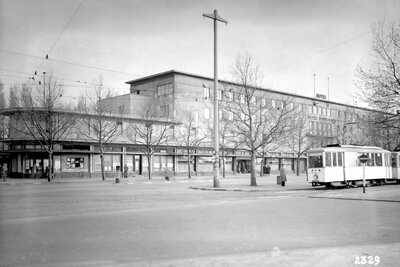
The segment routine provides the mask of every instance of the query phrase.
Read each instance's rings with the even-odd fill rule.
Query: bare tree
[[[220,121],[219,126],[220,124],[220,129],[219,134],[220,140],[219,145],[220,143],[220,147],[222,162],[222,177],[225,178],[226,176],[226,156],[227,150],[231,144],[230,141],[232,137],[231,129],[230,124],[225,117],[230,115],[226,115],[222,114],[222,118],[223,117]]]
[[[382,22],[375,25],[373,29],[374,38],[373,43],[373,50],[374,60],[370,68],[366,68],[358,67],[359,85],[363,91],[364,99],[373,107],[386,113],[386,116],[381,116],[374,122],[380,127],[390,128],[395,135],[400,135],[400,45],[400,23],[388,25]]]
[[[222,162],[222,177],[225,178],[226,176],[226,157],[228,149],[235,149],[238,144],[239,143],[233,142],[234,138],[234,134],[232,130],[232,125],[231,121],[233,120],[233,112],[229,111],[228,106],[233,99],[233,90],[225,85],[223,90],[220,94],[220,101],[219,106],[221,111],[219,115],[219,125],[220,151],[221,155],[220,159]],[[208,128],[209,134],[211,137],[213,129],[209,126]]]
[[[8,105],[10,108],[14,108],[19,106],[18,93],[18,88],[17,86],[13,86],[9,88],[9,98]]]
[[[114,138],[121,134],[122,122],[110,117],[113,114],[104,100],[112,95],[109,90],[105,90],[101,82],[95,86],[95,92],[96,98],[90,100],[88,105],[85,97],[81,96],[79,99],[77,106],[77,110],[83,114],[80,122],[85,126],[81,128],[81,134],[87,138],[87,139],[95,141],[99,147],[100,158],[101,174],[102,180],[105,181],[104,154],[104,149],[105,145],[112,142]]]
[[[180,119],[184,123],[179,126],[180,131],[179,132],[177,138],[178,143],[186,149],[187,157],[187,166],[188,178],[191,179],[191,163],[193,158],[192,153],[193,148],[199,147],[206,138],[206,136],[202,134],[199,130],[198,119],[198,113],[188,110],[181,113],[183,114]]]
[[[169,137],[168,129],[171,127],[167,124],[163,124],[157,123],[157,119],[161,118],[160,114],[159,105],[158,101],[154,100],[153,102],[147,105],[141,117],[143,119],[147,122],[143,124],[134,124],[130,125],[131,129],[133,133],[131,138],[134,138],[133,142],[144,145],[145,149],[144,153],[146,157],[147,161],[148,173],[148,179],[151,180],[152,174],[152,165],[155,148],[161,145],[166,143]]]
[[[290,118],[293,109],[289,99],[274,100],[269,104],[263,103],[262,95],[257,95],[257,91],[256,87],[261,76],[258,68],[251,57],[247,55],[238,57],[234,66],[233,73],[240,87],[236,95],[235,100],[226,105],[227,111],[232,113],[233,117],[232,124],[232,131],[239,148],[246,150],[250,153],[251,161],[250,186],[257,186],[256,175],[256,157],[260,149],[269,145],[280,142],[288,133],[290,129]]]
[[[4,149],[4,140],[6,136],[6,121],[5,117],[0,115],[0,133],[1,147],[3,151]],[[6,107],[6,103],[4,93],[4,86],[2,82],[0,80],[0,109],[4,108]],[[2,166],[2,162],[0,162],[0,170]],[[0,175],[1,177],[1,173]]]
[[[6,103],[4,93],[4,85],[0,80],[0,108],[2,108],[6,107]]]
[[[20,110],[16,119],[11,126],[12,130],[27,135],[31,136],[33,140],[37,141],[48,154],[49,168],[47,177],[49,182],[54,178],[53,157],[54,149],[56,143],[61,141],[68,133],[75,122],[70,116],[62,112],[63,108],[61,101],[63,90],[63,86],[59,83],[53,80],[51,75],[47,79],[43,78],[43,83],[36,86],[35,91],[27,85],[22,85],[21,96],[21,101],[24,108]]]
[[[293,132],[289,135],[288,140],[289,147],[294,154],[295,152],[296,158],[296,175],[299,176],[300,172],[300,159],[311,146],[311,144],[308,139],[309,131],[310,133],[309,124],[307,119],[307,115],[302,112],[299,112],[300,116],[293,116],[292,127],[293,125]]]

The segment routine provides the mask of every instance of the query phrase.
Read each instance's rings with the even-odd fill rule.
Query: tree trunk
[[[101,172],[102,180],[105,181],[105,177],[104,164],[104,153],[102,145],[100,145],[100,158],[101,168]]]
[[[256,158],[255,153],[253,150],[251,153],[251,168],[250,181],[250,185],[253,186],[257,186],[256,175]]]
[[[151,180],[152,164],[152,156],[153,155],[149,154],[147,156],[148,167],[147,165],[148,169],[148,179]]]
[[[225,163],[225,153],[223,149],[222,152],[222,161],[223,167],[222,165],[223,170],[222,168],[223,173],[221,174],[223,174],[223,178],[227,177],[226,176]]]
[[[300,166],[299,165],[300,161],[300,157],[298,155],[297,159],[296,174],[298,177],[300,173]]]
[[[187,157],[188,159],[187,164],[188,178],[191,179],[191,167],[190,169],[191,159],[190,151],[188,148],[187,153]]]
[[[48,176],[47,178],[48,180],[49,183],[52,179],[53,181],[53,152],[51,151],[47,154],[49,154],[49,164],[48,169],[49,167]]]

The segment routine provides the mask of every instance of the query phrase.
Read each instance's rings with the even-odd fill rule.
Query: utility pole
[[[330,95],[330,78],[328,75],[327,80],[327,91],[328,97],[327,97],[329,101]]]
[[[313,76],[313,81],[314,89],[314,93],[313,97],[316,97],[316,73],[314,73]]]
[[[43,101],[43,105],[47,104],[46,103],[46,93],[45,78],[46,72],[43,72],[43,94],[44,98]]]
[[[217,53],[217,25],[218,21],[227,24],[227,21],[220,17],[216,9],[215,9],[212,14],[203,14],[203,16],[209,18],[213,20],[214,36],[214,87],[213,91],[214,95],[214,115],[213,119],[214,137],[214,151],[213,176],[213,187],[219,187],[219,130],[218,121],[219,117],[218,98],[218,76]]]

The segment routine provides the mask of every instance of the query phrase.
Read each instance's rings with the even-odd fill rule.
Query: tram
[[[400,181],[400,152],[392,152],[392,177],[397,180]]]
[[[358,157],[363,154],[369,156],[365,166],[365,180],[370,184],[381,184],[391,180],[395,180],[399,181],[399,167],[393,167],[393,158],[391,152],[378,147],[366,146],[344,145],[329,145],[326,147],[311,149],[307,153],[307,181],[314,186],[321,185],[333,186],[338,185],[358,185],[363,179],[363,166]],[[399,153],[396,154],[396,166],[399,166]]]

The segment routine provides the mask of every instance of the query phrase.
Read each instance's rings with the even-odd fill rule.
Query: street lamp
[[[218,121],[219,114],[218,107],[218,96],[217,92],[218,84],[218,80],[217,49],[217,21],[227,24],[227,21],[220,17],[216,9],[215,9],[212,14],[203,14],[204,17],[209,18],[213,20],[214,32],[214,85],[213,92],[214,96],[213,100],[214,104],[213,119],[214,141],[214,146],[213,179],[213,187],[219,187],[219,133],[218,128],[219,130]]]

